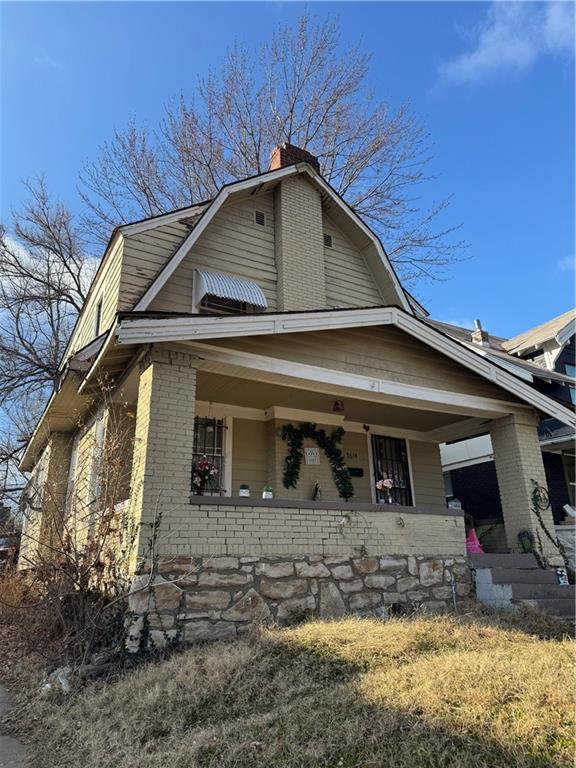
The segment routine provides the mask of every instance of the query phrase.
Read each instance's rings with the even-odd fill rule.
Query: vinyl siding
[[[113,324],[118,307],[118,302],[122,271],[123,241],[122,237],[118,237],[111,252],[107,264],[95,281],[88,300],[84,306],[80,317],[72,334],[69,346],[70,355],[74,353],[85,346],[95,338],[96,307],[102,298],[102,309],[100,323],[100,333],[107,331]]]
[[[221,209],[151,304],[149,310],[157,311],[190,312],[192,308],[193,271],[196,267],[231,274],[253,280],[262,288],[272,312],[277,308],[277,276],[274,246],[274,210],[272,193],[267,193],[225,206]],[[264,211],[266,218],[265,227],[254,222],[254,210]]]
[[[120,296],[120,309],[126,311],[132,309],[156,276],[167,263],[190,233],[190,227],[178,222],[137,234],[125,238],[124,255]],[[183,311],[191,311],[189,306]]]
[[[268,426],[266,422],[234,418],[233,423],[232,478],[232,495],[238,495],[240,484],[249,484],[252,497],[260,497],[264,486],[268,483]]]
[[[379,290],[373,275],[363,254],[328,215],[324,212],[323,223],[323,232],[332,236],[332,248],[324,246],[327,306],[332,308],[354,306],[361,307],[382,305],[386,303]]]
[[[439,446],[435,443],[431,443],[416,441],[408,441],[410,455],[413,487],[416,506],[430,506],[442,508],[446,508],[446,500]]]
[[[211,340],[210,343],[285,360],[290,360],[329,369],[376,377],[398,382],[441,390],[514,401],[514,396],[472,372],[399,329],[388,327],[284,334],[272,337],[262,336],[229,339]]]

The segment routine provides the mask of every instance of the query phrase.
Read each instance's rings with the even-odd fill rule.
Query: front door
[[[391,487],[376,491],[378,502],[385,502],[409,506],[413,504],[407,446],[405,439],[372,435],[372,446],[375,476],[376,483],[380,480],[391,480]]]

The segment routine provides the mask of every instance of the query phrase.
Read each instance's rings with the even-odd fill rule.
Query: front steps
[[[494,608],[509,609],[524,607],[574,620],[576,595],[575,585],[558,585],[556,573],[553,569],[544,570],[540,568],[534,556],[530,554],[484,554],[470,556],[470,564],[475,571],[476,589],[476,598],[483,604]]]

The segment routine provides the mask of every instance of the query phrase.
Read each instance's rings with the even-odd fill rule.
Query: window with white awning
[[[196,311],[207,311],[227,313],[261,311],[266,310],[268,306],[266,298],[260,286],[254,281],[227,274],[197,269],[194,273],[194,290],[193,303]]]

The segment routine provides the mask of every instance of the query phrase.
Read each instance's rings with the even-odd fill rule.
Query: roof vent
[[[333,247],[333,243],[332,236],[329,234],[324,233],[323,237],[324,241],[324,246],[328,248],[332,248]]]
[[[473,342],[481,346],[490,346],[489,341],[489,335],[482,327],[480,320],[476,319],[474,325],[475,323],[475,329],[472,333],[471,336]]]
[[[261,226],[265,226],[266,222],[266,220],[265,213],[261,211],[257,210],[256,209],[254,219],[256,224]]]

